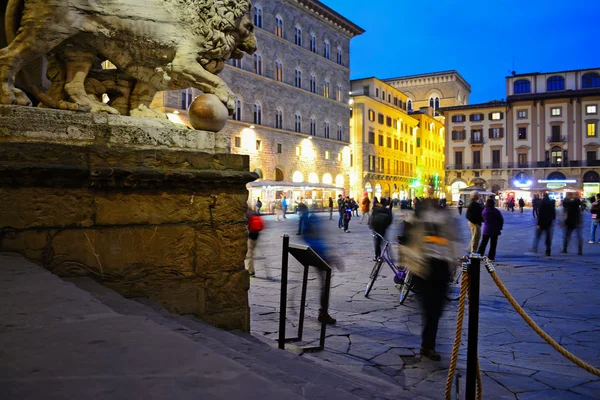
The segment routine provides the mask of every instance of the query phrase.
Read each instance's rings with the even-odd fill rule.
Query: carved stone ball
[[[196,97],[190,105],[188,112],[190,122],[194,129],[216,132],[221,130],[225,125],[228,119],[228,111],[224,104],[214,94],[203,94]]]

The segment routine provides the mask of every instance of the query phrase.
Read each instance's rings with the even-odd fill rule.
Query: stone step
[[[214,327],[192,316],[183,316],[170,313],[159,305],[147,299],[129,300],[88,278],[76,278],[69,280],[91,294],[101,302],[117,312],[125,315],[142,316],[198,342],[208,346],[213,350],[243,365],[253,372],[273,382],[278,382],[284,387],[299,395],[313,399],[325,398],[330,399],[376,399],[381,398],[408,399],[413,397],[400,386],[367,374],[348,370],[330,363],[319,363],[318,360],[302,357],[298,351],[282,351],[274,347],[276,342],[269,343],[241,331],[227,332]]]

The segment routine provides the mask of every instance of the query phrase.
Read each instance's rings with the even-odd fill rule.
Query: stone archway
[[[547,176],[547,180],[565,180],[566,178],[566,176],[562,173],[558,171],[554,171]]]
[[[583,176],[583,182],[589,182],[593,183],[600,182],[600,176],[597,172],[593,171],[587,171]]]
[[[253,172],[257,174],[258,175],[258,179],[263,179],[263,173],[261,169],[258,168],[253,171]]]
[[[275,171],[275,181],[283,181],[284,179],[284,175],[283,171],[279,168],[276,168]]]

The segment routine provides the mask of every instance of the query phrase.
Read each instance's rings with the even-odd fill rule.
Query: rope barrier
[[[489,262],[486,262],[486,266],[492,278],[502,293],[517,312],[527,323],[532,329],[557,351],[576,365],[597,376],[600,376],[600,370],[578,358],[563,347],[542,330],[526,313],[509,292],[497,275],[495,271]]]
[[[445,390],[445,400],[451,400],[451,392],[453,380],[457,363],[463,324],[467,291],[469,286],[469,274],[463,271],[461,285],[457,318],[456,332],[452,352]]]
[[[445,390],[445,400],[451,400],[452,383],[456,368],[462,333],[463,322],[464,320],[465,305],[470,284],[469,278],[470,276],[468,271],[463,270],[457,318],[457,323],[451,358],[448,373]],[[476,391],[477,400],[482,400],[482,378],[478,359],[477,361],[477,376],[476,380],[477,384],[477,393]]]

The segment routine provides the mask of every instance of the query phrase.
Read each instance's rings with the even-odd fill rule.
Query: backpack
[[[248,224],[248,230],[251,232],[258,232],[263,230],[264,228],[264,224],[260,216],[256,215],[252,215],[249,219]]]

